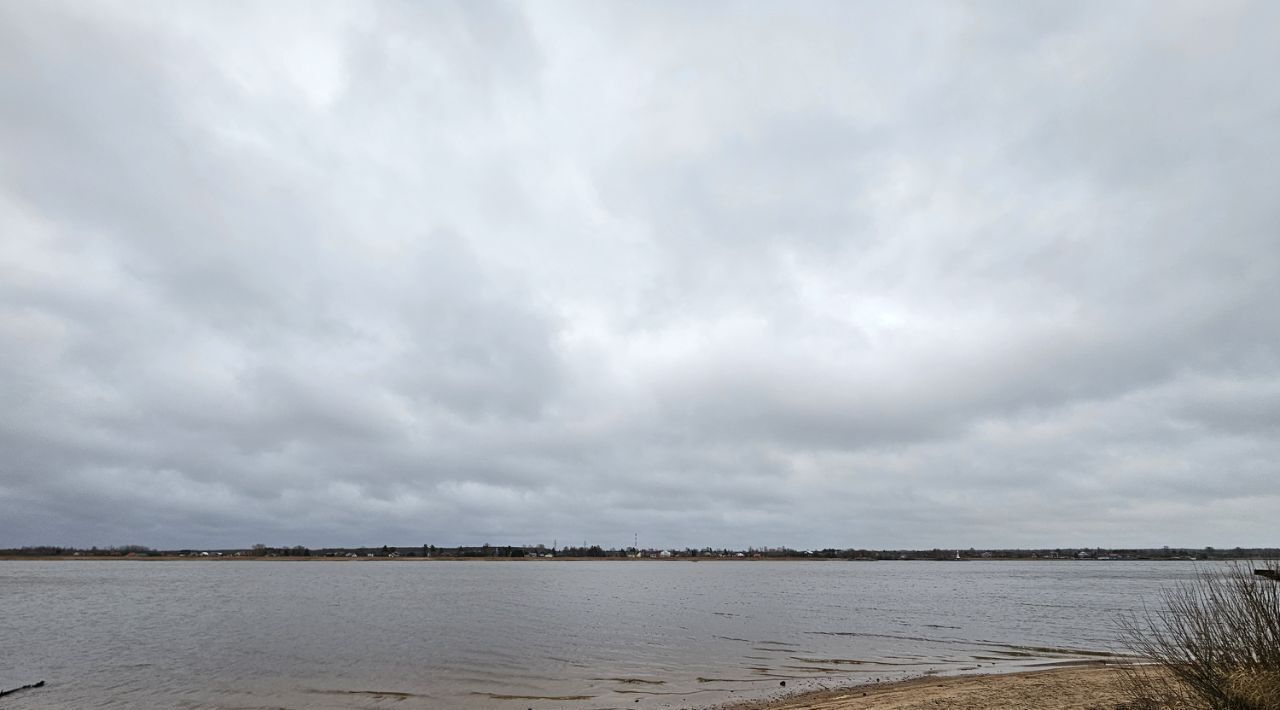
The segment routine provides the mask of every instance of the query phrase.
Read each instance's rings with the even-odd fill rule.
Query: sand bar
[[[1125,697],[1120,686],[1120,671],[1114,666],[1091,664],[1027,672],[973,676],[919,678],[901,682],[814,692],[771,700],[755,701],[727,706],[726,710],[972,710],[1028,709],[1047,710],[1115,710],[1124,705]]]

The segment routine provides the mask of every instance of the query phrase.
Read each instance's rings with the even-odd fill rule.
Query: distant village
[[[674,549],[629,547],[607,549],[597,545],[572,546],[522,545],[438,546],[430,544],[419,546],[344,547],[336,548],[278,547],[256,544],[242,549],[184,549],[162,550],[139,545],[81,548],[50,546],[32,546],[0,550],[0,557],[159,558],[238,559],[273,558],[392,559],[561,559],[808,560],[891,561],[923,560],[950,561],[1026,559],[1111,561],[1116,560],[1255,560],[1280,558],[1280,548],[1180,548],[1168,547],[1132,549],[1094,548],[1012,549],[930,549],[876,550],[845,548],[802,550],[785,547],[749,547],[745,549],[688,548]]]

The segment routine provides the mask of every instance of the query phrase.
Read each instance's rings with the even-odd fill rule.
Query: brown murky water
[[[785,690],[802,690],[840,683],[1036,664],[1113,650],[1116,612],[1138,607],[1168,582],[1191,575],[1192,563],[1108,562],[597,562],[231,561],[141,562],[62,561],[58,562],[0,562],[0,690],[46,679],[47,687],[4,698],[4,708],[574,708],[694,707]]]

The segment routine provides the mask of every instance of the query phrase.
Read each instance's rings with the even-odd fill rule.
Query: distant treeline
[[[1177,548],[1169,547],[1128,549],[1106,548],[998,549],[928,549],[876,550],[852,548],[828,548],[817,550],[801,550],[785,547],[732,549],[711,547],[674,549],[603,548],[599,546],[492,545],[439,547],[428,543],[418,547],[390,546],[310,549],[304,546],[278,547],[256,544],[244,549],[184,549],[160,550],[140,545],[81,548],[53,546],[32,546],[0,550],[0,556],[17,557],[334,557],[361,558],[377,557],[438,558],[522,558],[526,557],[589,558],[705,558],[891,560],[1055,559],[1177,560],[1280,559],[1280,548]]]

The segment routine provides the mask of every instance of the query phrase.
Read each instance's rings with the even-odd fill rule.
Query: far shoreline
[[[350,557],[319,555],[304,556],[270,555],[265,556],[245,555],[200,556],[194,555],[103,555],[0,555],[0,562],[15,561],[146,561],[157,562],[174,561],[217,562],[374,562],[397,563],[430,562],[501,562],[524,563],[562,562],[625,563],[703,563],[822,562],[873,563],[889,564],[911,562],[946,563],[950,564],[975,562],[990,563],[1016,562],[1073,563],[1095,563],[1099,564],[1133,562],[1177,563],[1194,562],[1256,562],[1259,560],[1204,559],[1189,560],[1148,558],[1119,560],[1031,557],[976,558],[959,560],[924,558],[894,559],[823,558],[811,557],[749,557],[743,558],[708,556],[704,557],[642,557],[638,558],[618,557],[569,556],[545,557],[529,556],[521,557],[493,556],[489,557],[451,556]]]

